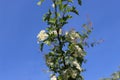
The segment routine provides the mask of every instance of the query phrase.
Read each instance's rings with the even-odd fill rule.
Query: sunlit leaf
[[[39,0],[41,1],[37,2],[37,5],[40,6],[43,2],[45,0]]]
[[[73,6],[71,9],[71,13],[72,12],[76,14],[79,15],[78,10],[77,12],[76,7]]]

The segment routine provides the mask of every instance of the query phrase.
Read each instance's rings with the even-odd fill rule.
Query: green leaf
[[[48,13],[44,15],[43,20],[45,21],[49,21],[51,17],[52,13],[50,9],[49,8],[49,12]]]
[[[66,15],[68,16],[64,16],[63,19],[65,21],[66,21],[71,18],[73,17],[70,15]]]
[[[54,25],[56,21],[56,19],[54,18],[50,18],[48,22],[48,24],[53,24]]]
[[[39,0],[41,1],[37,2],[37,5],[40,6],[43,2],[45,0]]]
[[[58,76],[58,80],[62,80],[62,76]]]
[[[78,15],[79,15],[78,10],[77,12],[76,7],[72,6],[74,7],[72,7],[70,12],[72,12]]]
[[[68,2],[73,2],[73,0],[68,0]]]

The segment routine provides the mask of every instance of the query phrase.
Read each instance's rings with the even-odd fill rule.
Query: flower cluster
[[[46,30],[41,30],[37,36],[38,40],[38,42],[41,41],[45,40],[48,36],[48,34],[44,31]]]
[[[78,52],[82,52],[82,49],[77,45],[75,45],[75,49],[76,48]]]
[[[65,33],[66,39],[71,42],[74,43],[79,42],[81,37],[78,32],[74,31],[76,30],[72,30],[70,31]]]
[[[49,37],[49,35],[54,35],[57,36],[57,34],[58,34],[56,30],[52,30],[48,32],[48,34],[46,32],[45,30],[42,30],[38,33],[37,38],[38,38],[38,44],[39,42],[44,41],[45,44],[50,45],[50,41],[49,40],[46,40]],[[62,29],[59,30],[59,34],[62,34]],[[46,41],[44,41],[45,39]],[[48,34],[49,34],[49,35]]]
[[[72,30],[70,31],[65,33],[67,37],[68,36],[71,40],[74,40],[80,38],[79,34],[76,32],[74,31],[76,30]]]
[[[73,61],[73,65],[80,71],[82,71],[82,69],[77,61]]]

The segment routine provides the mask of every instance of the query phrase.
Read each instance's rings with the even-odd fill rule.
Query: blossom
[[[82,69],[78,63],[77,61],[73,61],[73,65],[79,70],[82,71]]]
[[[48,34],[44,31],[46,30],[41,30],[37,36],[38,40],[38,41],[42,41],[46,39],[48,36]]]
[[[77,52],[82,52],[82,49],[77,45],[75,45],[75,48],[79,51]]]
[[[70,37],[72,38],[70,39],[75,39],[80,37],[78,33],[74,31],[71,31]]]
[[[68,34],[68,32],[65,32],[66,37]]]
[[[48,63],[50,66],[55,65],[53,64],[55,63],[52,62]]]
[[[53,9],[55,6],[54,2],[52,5]]]
[[[51,77],[51,80],[57,80],[56,76],[55,75]]]
[[[73,30],[68,32],[65,33],[65,34],[68,38],[69,36],[71,40],[72,38],[72,40],[80,38],[79,34]]]
[[[60,29],[59,32],[59,34],[62,34],[62,29]]]

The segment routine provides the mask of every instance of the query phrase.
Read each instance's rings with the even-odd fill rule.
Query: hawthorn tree
[[[86,47],[90,45],[93,46],[94,44],[95,43],[88,44],[87,39],[88,39],[90,34],[92,30],[92,28],[90,24],[83,24],[82,28],[84,29],[81,32],[74,29],[72,29],[68,31],[63,31],[63,27],[67,24],[68,24],[68,20],[73,18],[73,14],[75,14],[79,16],[79,12],[74,4],[77,1],[80,6],[82,5],[82,1],[80,0],[50,0],[52,3],[52,9],[50,8],[47,13],[43,16],[43,20],[47,23],[48,27],[47,26],[45,30],[41,30],[37,36],[38,40],[38,42],[40,45],[40,50],[43,51],[44,47],[45,44],[49,46],[50,51],[46,54],[45,55],[46,64],[51,72],[52,72],[51,79],[52,80],[84,80],[84,79],[81,74],[84,70],[82,67],[82,64],[86,61],[85,58],[86,53],[85,48]],[[41,0],[36,4],[40,5],[45,1],[43,0]]]

